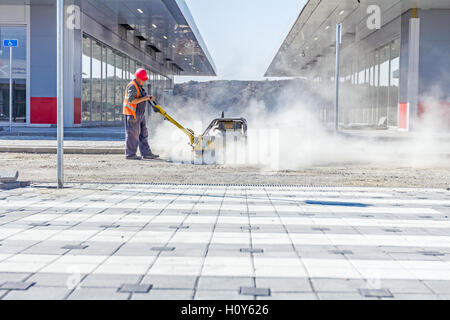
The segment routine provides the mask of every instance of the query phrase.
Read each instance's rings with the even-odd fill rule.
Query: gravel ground
[[[200,166],[196,165],[172,163],[164,161],[125,161],[123,155],[65,155],[65,179],[69,182],[101,182],[178,183],[207,184],[290,184],[323,186],[405,187],[450,188],[450,165],[442,167],[402,167],[395,165],[354,165],[322,167],[312,167],[294,171],[268,172],[257,167],[247,166]],[[7,170],[18,169],[20,173],[19,179],[34,182],[56,182],[56,155],[7,153],[0,153],[0,170]]]

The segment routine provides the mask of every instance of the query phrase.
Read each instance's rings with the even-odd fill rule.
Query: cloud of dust
[[[399,132],[398,130],[354,131],[350,135],[347,131],[336,134],[322,122],[317,111],[318,102],[316,97],[321,96],[329,101],[328,90],[313,89],[305,86],[300,86],[295,82],[284,88],[276,98],[276,105],[266,105],[264,101],[252,100],[246,105],[237,104],[225,111],[226,117],[243,117],[247,119],[249,128],[247,149],[244,156],[241,150],[227,158],[227,165],[258,165],[265,171],[295,170],[315,166],[381,165],[412,166],[448,166],[450,150],[449,131],[445,124],[437,125],[443,118],[438,108],[432,108],[420,122],[415,132]],[[222,111],[209,106],[207,102],[211,97],[207,94],[214,94],[214,100],[228,99],[228,91],[219,89],[212,92],[205,92],[205,97],[193,98],[183,102],[175,97],[165,108],[168,113],[183,125],[194,130],[196,134],[202,133],[212,120],[220,117]],[[161,115],[153,114],[150,126],[152,128],[151,147],[164,158],[169,158],[175,162],[192,162],[192,156],[187,136],[167,121],[161,121]]]

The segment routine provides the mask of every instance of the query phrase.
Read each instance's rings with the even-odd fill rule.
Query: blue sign
[[[18,47],[18,40],[16,39],[5,39],[3,42],[3,47]]]

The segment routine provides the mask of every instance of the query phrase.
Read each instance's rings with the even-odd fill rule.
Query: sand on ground
[[[219,184],[261,184],[325,186],[408,187],[441,188],[450,188],[450,165],[438,167],[404,167],[393,164],[372,165],[368,164],[351,164],[338,166],[320,167],[310,167],[302,169],[289,171],[267,171],[257,166],[231,166],[211,165],[207,166],[175,163],[164,161],[126,161],[122,155],[83,155],[67,154],[64,159],[64,167],[65,181],[70,182],[156,183]],[[57,174],[57,159],[55,154],[0,153],[0,170],[19,170],[19,180],[36,183],[43,182],[55,182]]]

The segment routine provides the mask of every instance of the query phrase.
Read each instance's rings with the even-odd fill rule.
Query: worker
[[[159,158],[159,155],[153,154],[148,143],[148,131],[145,118],[145,111],[148,100],[155,101],[153,96],[148,96],[143,87],[145,83],[149,79],[145,69],[139,68],[135,74],[135,79],[128,84],[125,91],[125,96],[123,108],[123,113],[125,117],[126,137],[126,159],[131,160],[154,159]],[[138,146],[142,157],[137,156],[136,154]]]

